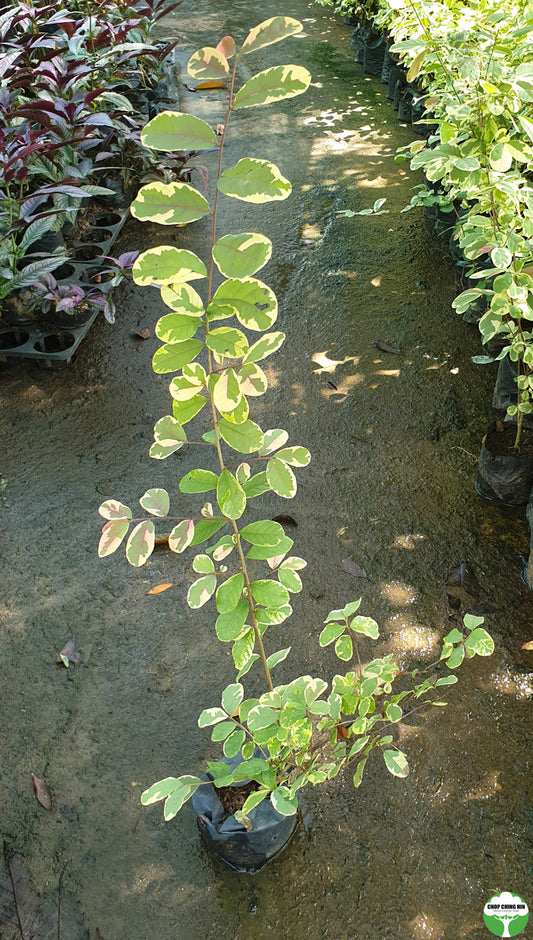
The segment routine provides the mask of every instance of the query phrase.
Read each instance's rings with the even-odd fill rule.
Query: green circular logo
[[[501,894],[493,896],[485,905],[483,913],[484,921],[487,928],[492,934],[498,937],[513,937],[521,933],[527,925],[529,918],[529,910],[527,905],[520,897],[509,892],[502,892]]]

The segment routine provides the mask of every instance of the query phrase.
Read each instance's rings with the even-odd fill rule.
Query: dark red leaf
[[[38,801],[46,810],[51,811],[52,809],[52,795],[50,789],[43,779],[38,778],[34,773],[31,773],[35,795]]]

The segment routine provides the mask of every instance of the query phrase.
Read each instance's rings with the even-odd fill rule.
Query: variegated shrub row
[[[375,621],[357,614],[359,600],[329,613],[318,642],[323,646],[334,643],[337,656],[347,663],[356,655],[359,666],[333,679],[330,693],[326,681],[306,675],[274,688],[271,673],[289,655],[290,647],[266,654],[265,634],[291,616],[290,594],[301,592],[304,559],[290,554],[293,544],[280,523],[272,520],[244,521],[247,503],[270,491],[288,500],[297,494],[295,470],[308,464],[311,456],[304,446],[290,444],[288,432],[279,428],[264,430],[250,418],[250,403],[267,391],[268,381],[261,364],[283,344],[286,335],[274,329],[278,314],[277,296],[256,274],[271,258],[272,244],[265,235],[253,232],[216,236],[217,207],[220,195],[256,204],[288,198],[292,187],[273,163],[249,157],[222,171],[222,153],[232,112],[300,95],[312,79],[306,68],[286,64],[258,72],[235,93],[236,70],[241,57],[300,32],[302,25],[291,17],[277,16],[252,29],[238,52],[232,37],[225,36],[217,46],[201,48],[189,61],[188,74],[200,81],[225,81],[230,95],[222,134],[217,136],[207,123],[191,115],[168,111],[157,115],[145,128],[141,139],[148,148],[173,151],[219,147],[220,154],[213,208],[200,192],[184,182],[150,183],[142,187],[131,208],[135,218],[180,227],[210,214],[213,223],[208,263],[190,251],[165,244],[139,254],[132,271],[137,284],[158,288],[170,312],[160,318],[155,331],[162,344],[153,357],[154,372],[174,375],[169,384],[173,411],[156,422],[150,455],[163,460],[188,444],[205,453],[207,466],[191,470],[178,481],[182,494],[210,494],[196,515],[170,516],[170,495],[162,488],[149,489],[139,501],[147,516],[134,519],[132,509],[115,500],[106,500],[99,508],[105,522],[98,551],[101,557],[111,554],[126,540],[126,558],[135,567],[145,564],[154,547],[157,520],[173,526],[167,541],[173,553],[204,545],[191,564],[197,577],[188,589],[187,604],[196,610],[214,598],[216,609],[215,630],[218,640],[231,644],[237,679],[223,690],[220,706],[203,710],[198,726],[213,727],[212,740],[222,742],[226,758],[243,757],[232,771],[224,761],[208,762],[208,770],[218,788],[249,777],[259,785],[236,816],[248,826],[253,825],[253,808],[268,796],[281,815],[296,814],[300,788],[333,778],[350,761],[357,764],[353,783],[359,786],[369,752],[379,746],[390,773],[403,778],[408,772],[407,760],[387,731],[403,717],[400,702],[413,698],[426,705],[439,687],[456,682],[455,675],[428,675],[412,687],[393,694],[393,682],[401,672],[389,655],[361,667],[356,640],[379,637]],[[489,655],[494,647],[479,618],[465,618],[467,635],[456,629],[447,635],[441,657],[452,669],[474,654]],[[160,780],[141,795],[144,805],[165,800],[164,818],[171,819],[202,782],[198,776],[187,775]],[[245,699],[241,680],[259,659],[262,665],[268,690],[258,698]],[[187,427],[201,413],[209,418],[210,429],[190,445]],[[204,281],[204,300],[191,284]],[[214,288],[215,267],[224,279]]]

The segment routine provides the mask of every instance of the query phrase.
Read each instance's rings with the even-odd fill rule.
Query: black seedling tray
[[[99,314],[98,309],[81,325],[52,326],[26,317],[0,328],[0,362],[16,357],[37,360],[42,367],[55,369],[70,365],[75,352]],[[95,279],[104,267],[100,259],[108,255],[128,215],[128,209],[102,207],[101,213],[96,214],[87,231],[88,239],[73,244],[70,259],[52,273],[59,283],[70,284],[86,287],[95,284]]]

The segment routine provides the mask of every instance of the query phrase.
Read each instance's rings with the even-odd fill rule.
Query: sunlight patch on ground
[[[399,581],[392,581],[383,585],[381,589],[381,596],[388,601],[391,605],[399,607],[405,607],[415,602],[418,596],[415,590],[410,586]]]
[[[404,655],[408,652],[423,655],[430,655],[438,649],[440,642],[440,635],[436,630],[417,621],[403,612],[399,612],[384,622],[384,627],[392,634],[387,644],[389,650]]]
[[[417,548],[419,542],[424,541],[426,537],[421,534],[414,534],[405,534],[397,535],[393,543],[393,547],[409,550],[413,550]]]
[[[465,803],[472,800],[485,800],[493,797],[496,793],[502,789],[498,779],[501,772],[493,770],[486,773],[477,786],[472,789],[467,795],[462,798],[461,802]]]
[[[413,940],[440,940],[444,937],[445,925],[438,919],[435,916],[422,912],[409,923],[412,933]]]

